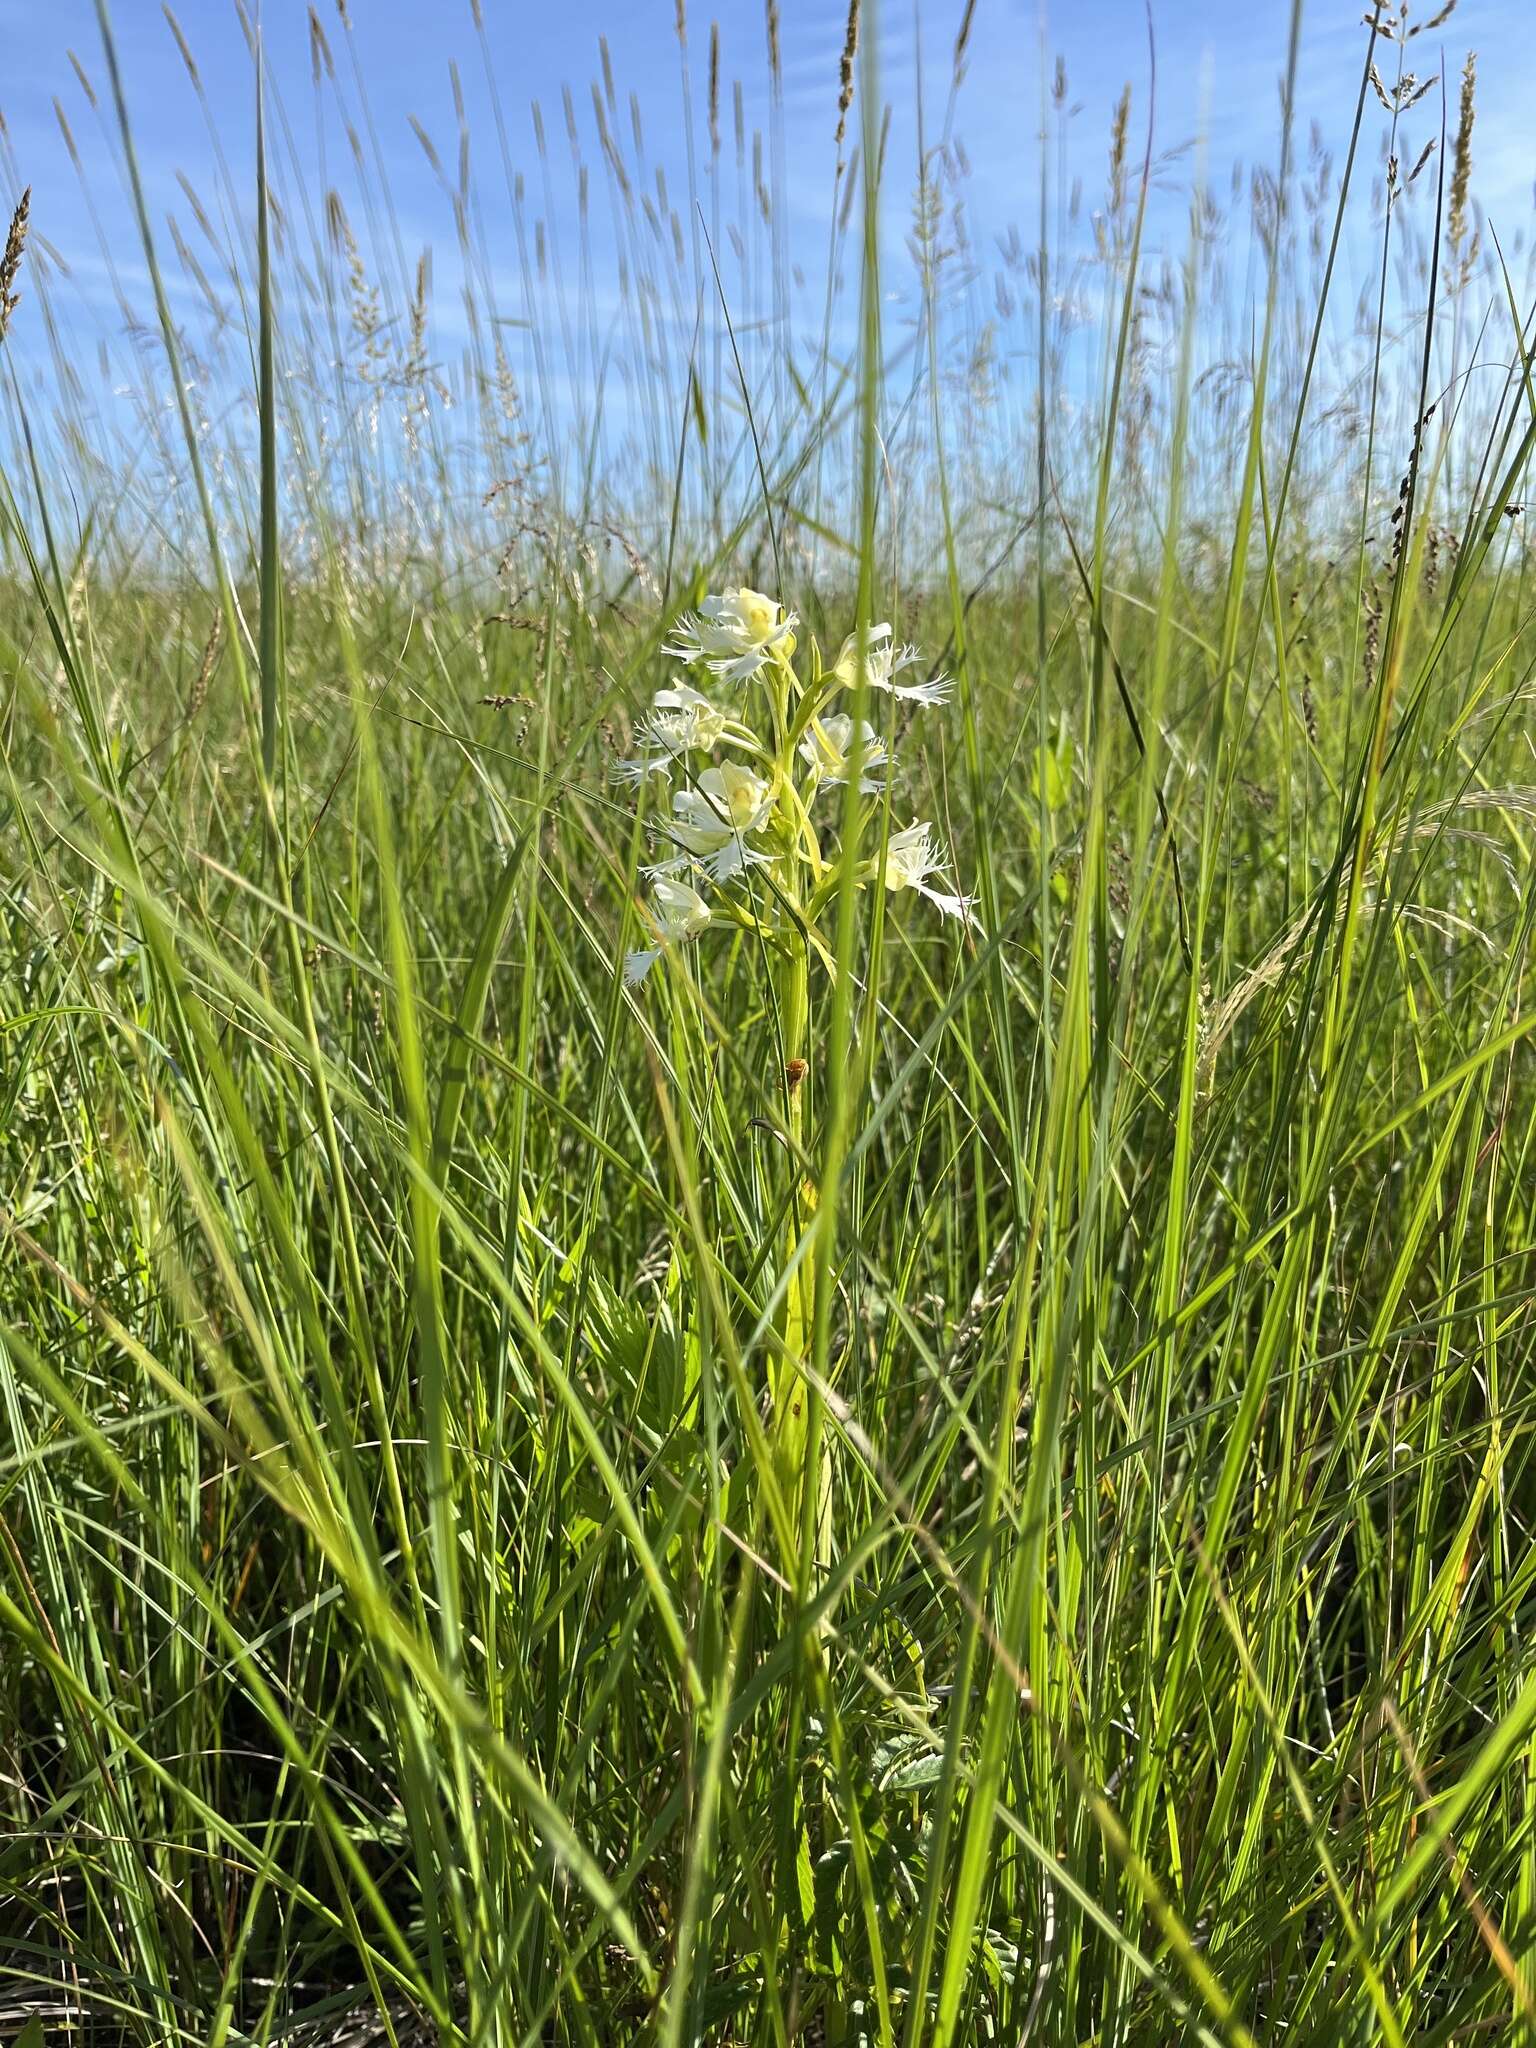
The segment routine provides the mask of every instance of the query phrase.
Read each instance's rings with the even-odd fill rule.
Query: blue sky
[[[34,226],[71,269],[55,296],[81,361],[101,342],[120,350],[125,326],[109,277],[116,265],[130,300],[147,311],[137,241],[123,195],[93,0],[0,0],[3,108],[16,179],[32,184]],[[1102,192],[1111,108],[1127,80],[1134,89],[1133,137],[1139,149],[1149,99],[1148,17],[1141,0],[1084,0],[1042,9],[1034,0],[978,0],[956,124],[970,167],[964,190],[970,233],[983,264],[1012,222],[1030,242],[1037,210],[1041,47],[1065,60],[1073,105],[1071,172],[1082,178],[1089,209]],[[452,176],[457,130],[450,65],[457,58],[473,141],[480,224],[493,265],[512,274],[512,228],[469,0],[350,0],[351,52],[331,0],[316,0],[348,99],[355,105],[351,50],[365,76],[408,269],[424,247],[434,250],[437,318],[453,332],[456,259],[451,205],[410,127],[413,115],[432,138]],[[627,151],[631,92],[642,110],[647,156],[686,222],[687,166],[673,0],[484,0],[487,38],[507,115],[510,153],[542,207],[529,102],[543,103],[558,176],[549,209],[568,237],[575,204],[564,147],[561,89],[570,86],[601,216],[591,83],[599,74],[599,37],[607,37]],[[1191,169],[1205,160],[1213,193],[1226,194],[1234,165],[1275,161],[1288,21],[1283,7],[1236,8],[1229,0],[1153,0],[1159,193],[1152,217],[1152,247],[1181,245]],[[1421,76],[1445,64],[1453,123],[1456,80],[1467,49],[1480,53],[1475,195],[1509,248],[1530,214],[1535,163],[1528,110],[1536,79],[1527,0],[1462,0],[1449,21],[1411,46]],[[813,276],[828,244],[838,67],[846,11],[840,0],[782,0],[784,184],[790,248]],[[113,0],[112,19],[157,233],[171,212],[188,228],[178,171],[207,199],[217,190],[214,149],[157,0]],[[879,29],[882,89],[892,108],[889,240],[897,247],[915,167],[919,76],[931,133],[942,123],[961,0],[885,3]],[[199,65],[236,187],[247,194],[252,154],[251,62],[232,0],[183,0],[178,14]],[[1363,46],[1358,0],[1313,0],[1304,10],[1298,100],[1303,143],[1311,121],[1340,150],[1352,115]],[[269,65],[294,149],[279,182],[291,206],[303,187],[318,214],[323,193],[312,101],[307,0],[265,0],[263,26]],[[689,1],[692,91],[700,131],[710,24],[719,21],[725,79],[742,81],[748,131],[768,125],[765,18],[758,0]],[[600,303],[614,298],[614,243],[598,226],[590,290]],[[100,220],[94,225],[55,118],[54,100],[65,109]],[[323,181],[346,184],[341,124],[330,120]],[[1366,277],[1369,206],[1359,215],[1359,264],[1346,249],[1345,296]],[[1437,93],[1408,117],[1413,151],[1438,129]],[[1370,105],[1367,166],[1375,166],[1385,117]],[[69,57],[73,50],[102,101],[94,112]],[[726,112],[725,185],[734,196],[736,174]],[[15,336],[23,362],[36,338]]]

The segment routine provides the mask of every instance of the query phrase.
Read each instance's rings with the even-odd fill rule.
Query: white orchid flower
[[[722,739],[730,722],[728,715],[702,694],[677,677],[672,687],[657,691],[653,698],[653,713],[644,730],[656,746],[673,755],[691,750],[709,752]]]
[[[703,664],[727,683],[744,683],[754,678],[769,659],[793,652],[796,614],[786,611],[776,600],[747,586],[706,597],[696,615],[687,615],[678,622],[674,640],[662,651],[691,664]]]
[[[868,686],[902,700],[929,706],[945,703],[953,692],[953,678],[943,674],[915,682],[898,682],[897,676],[921,661],[920,650],[912,645],[895,646],[888,621],[870,626],[866,648],[865,677]],[[850,635],[845,641],[833,671],[845,687],[854,688],[858,675],[858,635]]]
[[[800,754],[824,785],[841,785],[848,780],[854,745],[854,719],[847,714],[834,714],[825,718],[813,719],[799,746]],[[860,769],[860,793],[878,794],[883,786],[878,773],[889,762],[889,751],[869,721],[861,721]]]
[[[689,884],[663,876],[654,878],[651,917],[658,943],[653,947],[630,952],[624,960],[624,979],[632,987],[643,979],[667,945],[696,938],[710,923],[711,911],[705,899]]]
[[[702,694],[678,678],[671,687],[654,692],[651,715],[636,729],[642,750],[635,758],[618,763],[613,771],[615,779],[639,785],[652,772],[665,770],[671,763],[689,751],[710,752],[726,735],[730,717]]]
[[[749,769],[729,762],[702,772],[696,788],[679,789],[673,796],[673,816],[667,828],[672,841],[701,864],[718,883],[730,880],[751,864],[767,857],[746,845],[746,837],[764,826],[774,805],[769,784]],[[684,863],[663,863],[664,870]]]
[[[934,903],[944,914],[974,925],[972,910],[975,899],[930,887],[928,876],[942,876],[946,862],[943,849],[934,838],[931,826],[921,821],[890,836],[884,863],[883,876],[887,890],[894,894],[910,888]]]

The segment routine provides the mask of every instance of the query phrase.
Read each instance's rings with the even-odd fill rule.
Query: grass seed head
[[[1458,124],[1454,145],[1449,212],[1448,235],[1452,250],[1459,251],[1466,236],[1469,184],[1472,165],[1471,146],[1475,115],[1476,52],[1469,52],[1464,64],[1460,91]]]
[[[1113,217],[1118,217],[1124,209],[1126,194],[1126,171],[1128,147],[1128,129],[1131,104],[1131,85],[1126,83],[1116,107],[1113,119],[1109,165],[1109,186],[1110,212]]]
[[[840,164],[842,148],[845,136],[847,115],[852,104],[854,93],[855,64],[858,48],[861,0],[850,0],[845,33],[845,40],[839,63],[840,86],[838,102],[838,120],[835,139]]]
[[[12,216],[0,265],[0,341],[5,338],[20,300],[17,284],[28,232],[30,213],[30,186],[24,190]]]

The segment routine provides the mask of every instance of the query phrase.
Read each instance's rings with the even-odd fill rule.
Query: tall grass
[[[854,5],[826,110],[838,147],[826,255],[790,247],[776,9],[765,142],[700,25],[678,8],[689,191],[668,196],[604,49],[588,125],[568,101],[574,216],[543,113],[525,158],[477,4],[468,19],[492,135],[425,148],[454,220],[462,311],[438,317],[432,261],[406,249],[349,13],[312,23],[313,149],[253,46],[256,165],[230,163],[188,39],[166,49],[206,104],[219,189],[164,225],[146,198],[104,0],[100,72],[81,62],[82,104],[113,127],[151,292],[131,316],[133,425],[89,386],[38,191],[4,267],[6,613],[0,624],[0,2027],[38,2040],[454,2043],[1429,2043],[1536,2036],[1536,1511],[1531,586],[1521,513],[1536,430],[1531,307],[1476,210],[1473,69],[1444,139],[1416,19],[1363,26],[1343,159],[1305,140],[1292,17],[1275,170],[1220,204],[1192,160],[1161,158],[1140,84],[1114,117],[1103,204],[1080,201],[1070,83],[1041,56],[1038,228],[979,254],[964,205],[965,8],[912,167],[891,157],[876,7]],[[792,603],[827,656],[889,618],[957,680],[951,708],[893,724],[908,799],[950,842],[978,924],[915,915],[834,869],[821,940],[775,975],[754,932],[714,933],[627,986],[656,814],[613,782],[683,611],[744,580]],[[841,810],[872,855],[901,814]]]

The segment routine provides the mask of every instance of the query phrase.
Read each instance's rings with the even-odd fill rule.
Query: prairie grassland
[[[672,215],[610,73],[593,91],[598,149],[573,173],[624,262],[617,313],[597,303],[588,218],[562,243],[543,127],[525,173],[501,120],[476,158],[422,136],[452,200],[465,292],[442,345],[431,265],[404,250],[346,16],[313,32],[317,133],[353,125],[348,192],[307,186],[285,107],[269,90],[258,164],[165,225],[142,198],[109,40],[88,70],[146,240],[128,409],[100,404],[70,350],[58,258],[22,216],[6,268],[5,596],[0,661],[0,2027],[42,2041],[568,2043],[1443,2043],[1536,2036],[1536,1602],[1532,590],[1521,512],[1536,428],[1531,305],[1477,216],[1471,70],[1438,153],[1401,19],[1362,29],[1350,148],[1331,161],[1285,102],[1273,174],[1217,197],[1143,144],[1137,96],[1115,116],[1102,204],[1072,197],[1103,166],[1045,72],[1038,222],[995,255],[968,245],[959,129],[932,131],[911,177],[885,154],[875,21],[856,12],[827,107],[843,138],[826,252],[788,247],[779,128],[756,140],[695,22],[681,46],[697,183]],[[715,884],[640,981],[666,788],[622,781],[685,613],[743,583],[798,611],[799,664],[853,643],[852,688],[894,756],[889,794],[825,805],[819,895]],[[889,836],[917,817],[941,834],[969,919],[878,883]],[[869,627],[886,620],[955,684],[945,705],[871,690]],[[753,690],[689,671],[727,709]]]

